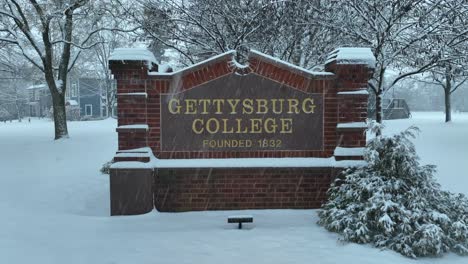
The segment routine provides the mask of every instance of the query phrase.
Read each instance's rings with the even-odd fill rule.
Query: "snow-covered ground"
[[[435,259],[410,260],[390,251],[383,251],[363,245],[337,243],[338,236],[316,225],[317,218],[315,210],[262,210],[237,212],[225,211],[179,213],[161,213],[153,212],[142,216],[120,217],[109,217],[108,177],[99,173],[100,166],[114,155],[116,148],[115,120],[110,120],[69,123],[70,139],[53,142],[53,124],[49,121],[33,119],[31,123],[0,123],[0,263],[191,263],[397,263],[468,263],[468,259],[451,254]],[[412,120],[387,121],[386,133],[395,133],[413,124],[419,126],[422,132],[416,140],[417,148],[424,162],[439,165],[438,177],[443,187],[453,191],[468,193],[468,171],[466,167],[468,160],[468,114],[454,114],[454,123],[444,124],[442,113],[414,113]],[[253,214],[255,223],[244,230],[238,230],[226,223],[227,216],[237,214]]]

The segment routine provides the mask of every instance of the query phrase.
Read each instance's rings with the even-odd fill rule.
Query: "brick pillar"
[[[368,94],[367,90],[368,82],[373,73],[374,69],[375,60],[369,48],[340,48],[331,53],[325,66],[325,70],[336,74],[336,78],[338,109],[337,140],[337,147],[334,153],[336,160],[359,160],[363,159],[363,149],[366,143],[366,122],[367,116]]]
[[[111,60],[109,66],[114,77],[117,81],[117,106],[118,126],[117,130],[118,134],[118,142],[119,150],[127,150],[140,148],[148,146],[148,136],[147,107],[147,82],[149,67],[148,61],[138,60]]]
[[[148,147],[148,140],[149,130],[147,112],[148,99],[147,86],[148,72],[154,68],[154,57],[151,52],[144,49],[118,49],[110,56],[109,67],[114,77],[117,81],[117,106],[118,126],[116,130],[118,134],[118,151],[114,158],[115,163],[110,168],[110,189],[111,215],[130,215],[147,213],[153,209],[153,169],[149,162],[152,155],[151,151]]]

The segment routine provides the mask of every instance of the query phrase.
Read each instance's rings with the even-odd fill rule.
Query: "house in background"
[[[70,80],[69,85],[66,96],[68,100],[72,100],[77,102],[80,107],[80,117],[96,118],[100,118],[107,117],[106,98],[106,86],[105,80],[96,79],[90,78],[78,78]]]
[[[43,117],[47,116],[52,106],[52,99],[47,85],[43,84],[34,85],[27,88],[28,94],[28,107],[27,114],[32,117]]]
[[[67,91],[65,96],[68,115],[74,115],[69,117],[69,120],[77,120],[85,118],[97,119],[100,118],[107,117],[105,80],[87,78],[77,78],[69,80]],[[28,115],[32,117],[45,117],[50,115],[50,110],[52,107],[52,100],[48,86],[44,84],[34,85],[27,88],[29,96],[28,105]],[[72,114],[68,110],[72,110]]]

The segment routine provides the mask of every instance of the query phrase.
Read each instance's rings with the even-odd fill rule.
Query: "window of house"
[[[85,115],[88,116],[92,116],[92,105],[90,104],[86,104],[85,107]]]
[[[40,99],[40,90],[35,90],[33,91],[34,95],[34,99],[35,101],[39,101]]]
[[[78,93],[77,88],[77,84],[75,83],[74,82],[71,86],[71,97],[75,97],[79,96],[77,95]]]

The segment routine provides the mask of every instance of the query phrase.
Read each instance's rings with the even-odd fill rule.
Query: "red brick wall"
[[[155,208],[159,211],[225,210],[246,209],[286,208],[293,209],[319,208],[326,199],[326,193],[337,172],[334,168],[217,168],[207,169],[159,169],[155,171],[155,200]]]
[[[337,95],[338,88],[336,76],[330,75],[314,75],[252,53],[249,60],[249,67],[245,69],[239,69],[232,64],[233,54],[227,54],[204,64],[184,70],[173,75],[166,75],[148,76],[145,71],[145,63],[127,62],[119,64],[115,62],[110,66],[117,81],[118,94],[147,92],[148,98],[129,99],[118,96],[118,111],[119,125],[136,124],[148,124],[150,128],[147,135],[148,146],[152,148],[154,155],[159,158],[219,158],[258,157],[331,157],[335,148],[340,141],[335,129],[339,119],[338,110],[339,99]],[[188,89],[224,75],[240,71],[244,73],[251,72],[306,92],[322,93],[324,97],[324,151],[230,151],[221,152],[217,151],[209,152],[160,152],[160,93],[167,93],[178,92]],[[126,137],[119,137],[119,146],[131,147],[132,142],[124,142]],[[349,82],[361,81],[356,77]],[[342,69],[339,74],[344,74]],[[136,142],[140,147],[140,142]]]
[[[367,94],[340,94],[340,92],[365,89],[371,71],[366,65],[338,64],[334,61],[325,65],[325,70],[334,74],[316,74],[304,71],[262,55],[251,53],[249,59],[249,68],[237,68],[232,62],[233,54],[226,54],[208,62],[171,74],[148,75],[148,68],[145,62],[131,61],[111,61],[110,67],[117,81],[118,125],[147,124],[150,130],[119,130],[119,150],[138,148],[147,146],[151,148],[155,156],[161,159],[174,158],[247,158],[274,157],[332,157],[336,147],[364,147],[366,142],[364,128],[337,129],[337,123],[364,122],[367,116]],[[179,152],[160,152],[160,94],[180,92],[222,76],[235,73],[249,73],[256,74],[306,92],[322,93],[324,97],[324,151],[271,151]],[[226,168],[192,169],[156,169],[154,173],[154,183],[153,187],[155,206],[159,211],[173,211],[272,208],[319,208],[326,198],[326,192],[339,169],[328,168]],[[340,156],[337,160],[363,159],[359,156]],[[124,156],[116,160],[127,160],[142,161],[142,158]],[[122,95],[128,93],[146,93],[146,95]]]

